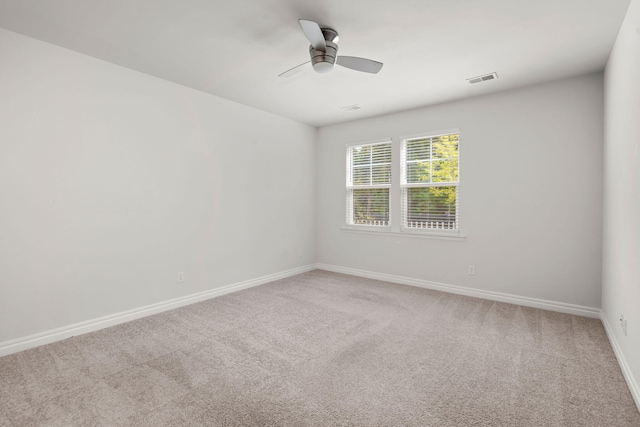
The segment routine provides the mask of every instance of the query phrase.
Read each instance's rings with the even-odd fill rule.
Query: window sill
[[[391,231],[390,227],[372,228],[374,227],[361,227],[343,226],[340,230],[350,233],[363,234],[378,235],[398,237],[416,238],[437,239],[441,240],[462,241],[466,240],[466,235],[459,233],[435,232],[405,231]]]

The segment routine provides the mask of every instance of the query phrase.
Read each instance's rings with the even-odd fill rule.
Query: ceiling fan
[[[335,64],[358,71],[374,74],[378,73],[383,65],[381,62],[363,58],[350,56],[337,56],[338,47],[337,43],[339,38],[337,31],[331,28],[322,28],[314,21],[299,19],[300,25],[304,34],[311,44],[309,48],[309,52],[311,60],[290,69],[280,74],[278,77],[289,77],[294,74],[303,69],[302,67],[311,62],[313,69],[319,73],[328,73],[333,69]]]

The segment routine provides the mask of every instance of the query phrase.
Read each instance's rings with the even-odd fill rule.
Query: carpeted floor
[[[0,425],[112,426],[116,425],[303,426],[640,426],[640,415],[626,385],[600,321],[596,320],[337,274],[318,270],[67,340],[0,358]]]

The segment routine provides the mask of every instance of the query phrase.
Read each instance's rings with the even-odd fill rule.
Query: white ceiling
[[[386,0],[87,0],[0,0],[0,27],[174,82],[315,126],[319,126],[413,108],[603,69],[629,4],[630,0]],[[339,54],[371,58],[385,63],[380,73],[372,75],[337,67],[330,74],[318,75],[310,68],[287,79],[277,77],[281,72],[308,60],[308,43],[296,21],[303,17],[335,29],[340,33]],[[474,85],[464,79],[496,71],[500,79]],[[341,107],[359,103],[361,110],[344,112]]]

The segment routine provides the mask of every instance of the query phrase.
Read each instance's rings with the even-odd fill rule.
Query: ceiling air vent
[[[353,105],[346,106],[339,108],[343,111],[353,111],[360,110],[362,107],[357,104],[353,104]]]
[[[498,78],[498,76],[496,72],[472,78],[470,78],[466,79],[470,84],[474,84],[490,80],[493,80]]]

